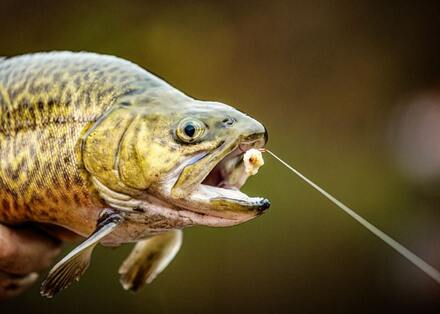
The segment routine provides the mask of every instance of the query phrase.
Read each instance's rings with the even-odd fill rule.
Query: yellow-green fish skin
[[[193,225],[224,226],[236,225],[260,215],[269,207],[269,201],[259,197],[250,197],[238,191],[247,178],[241,157],[245,149],[263,147],[267,140],[267,132],[262,124],[232,107],[218,102],[195,100],[135,64],[119,58],[88,53],[52,52],[0,59],[0,223],[19,224],[27,221],[61,226],[85,237],[94,230],[99,213],[106,207],[124,212],[124,223],[105,239],[112,245],[138,240],[152,234]],[[193,133],[186,136],[185,130],[189,120]]]
[[[118,58],[87,53],[53,52],[27,55],[6,59],[0,59],[0,223],[15,224],[31,221],[61,225],[81,234],[89,234],[95,226],[97,212],[105,206],[89,180],[89,174],[83,167],[79,147],[81,138],[97,119],[113,105],[115,100],[124,95],[137,94],[138,90],[166,84],[133,63]]]

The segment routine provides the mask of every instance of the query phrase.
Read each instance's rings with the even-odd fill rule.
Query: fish
[[[251,197],[240,191],[250,174],[246,171],[242,156],[250,149],[263,149],[268,141],[268,132],[260,122],[231,106],[219,102],[194,99],[175,88],[162,79],[133,63],[118,57],[87,52],[60,51],[35,53],[12,57],[0,58],[0,223],[7,225],[34,224],[63,240],[73,235],[85,239],[53,267],[42,284],[40,294],[46,297],[52,297],[82,276],[89,266],[93,250],[97,245],[112,246],[135,243],[134,248],[119,270],[121,285],[126,289],[137,291],[163,271],[181,248],[183,228],[200,225],[216,227],[234,226],[259,216],[269,208],[271,202],[263,197]]]

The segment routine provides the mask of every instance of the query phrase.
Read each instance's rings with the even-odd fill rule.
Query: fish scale
[[[0,222],[12,224],[20,223],[30,220],[40,222],[57,223],[82,234],[89,234],[95,223],[89,213],[103,207],[102,202],[95,196],[86,171],[77,165],[81,164],[77,144],[82,135],[113,103],[116,98],[132,92],[155,78],[132,63],[115,57],[63,52],[28,55],[0,60]]]
[[[138,243],[120,270],[122,286],[126,289],[137,290],[154,279],[170,262],[180,248],[183,228],[196,225],[217,226],[233,226],[259,216],[271,205],[266,198],[248,196],[239,190],[250,174],[245,172],[242,159],[243,149],[262,148],[268,139],[266,130],[262,124],[231,106],[217,102],[193,99],[147,71],[128,61],[114,57],[88,53],[53,52],[27,55],[0,60],[0,223],[15,225],[30,222],[42,225],[52,234],[62,239],[71,238],[66,229],[87,238],[52,268],[42,285],[41,294],[47,297],[53,296],[83,274],[89,265],[93,249],[99,243],[109,246],[115,246],[130,242]]]

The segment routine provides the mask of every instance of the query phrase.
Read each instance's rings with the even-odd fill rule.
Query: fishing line
[[[263,151],[267,152],[286,167],[319,192],[353,218],[376,236],[386,243],[430,277],[440,285],[440,272],[395,240],[369,222],[333,196],[288,164],[272,152],[266,149]]]

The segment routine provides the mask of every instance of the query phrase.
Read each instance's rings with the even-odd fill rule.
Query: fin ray
[[[108,216],[103,215],[98,222],[97,227],[94,233],[82,243],[67,255],[50,270],[46,278],[43,282],[40,291],[41,295],[50,298],[62,290],[66,288],[74,281],[78,281],[90,265],[90,261],[93,250],[100,240],[109,234],[118,226],[122,219],[117,213],[112,213]]]
[[[127,290],[137,291],[145,285],[151,283],[170,263],[180,249],[182,241],[182,230],[172,230],[165,233],[157,235],[142,241],[138,242],[128,257],[121,266],[119,270],[121,286]]]

